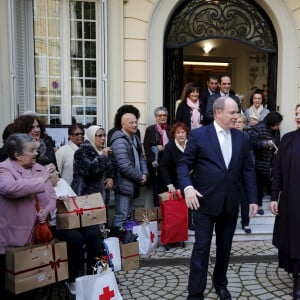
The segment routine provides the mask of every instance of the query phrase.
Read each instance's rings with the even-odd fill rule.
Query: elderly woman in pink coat
[[[37,151],[38,146],[31,136],[21,133],[17,133],[9,136],[5,143],[7,149],[8,157],[4,162],[0,163],[0,268],[1,290],[4,286],[5,262],[5,253],[7,247],[16,246],[23,246],[32,242],[34,227],[37,217],[40,223],[44,223],[56,206],[56,198],[54,190],[51,184],[48,180],[49,176],[55,169],[54,164],[50,165],[46,168],[40,164],[36,163]],[[40,211],[36,212],[36,201],[40,201]]]

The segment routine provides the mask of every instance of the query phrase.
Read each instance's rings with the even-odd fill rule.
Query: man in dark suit
[[[180,188],[184,193],[187,206],[194,210],[195,240],[191,260],[188,290],[189,294],[187,299],[204,299],[204,293],[206,286],[210,248],[214,227],[216,235],[216,260],[213,275],[213,284],[221,300],[231,300],[231,295],[227,288],[228,281],[226,276],[230,255],[232,240],[236,226],[239,211],[240,197],[239,184],[242,177],[244,179],[246,192],[249,199],[249,216],[254,217],[257,211],[257,196],[254,166],[249,147],[249,137],[244,133],[234,128],[237,117],[238,107],[235,101],[228,97],[220,97],[213,104],[214,120],[212,124],[193,130],[190,134],[184,154],[178,163],[177,172]],[[193,176],[189,176],[193,169]]]
[[[213,106],[214,101],[220,97],[227,96],[235,100],[238,106],[238,112],[242,111],[241,110],[241,104],[240,100],[236,95],[231,92],[231,79],[230,75],[226,74],[225,74],[221,76],[220,75],[218,84],[219,88],[219,92],[216,93],[212,95],[208,98],[206,106],[205,117],[204,119],[206,124],[209,124],[214,121]]]
[[[209,97],[217,92],[218,88],[218,79],[216,75],[212,74],[210,74],[208,79],[207,82],[207,88],[203,89],[201,92],[200,99],[203,106],[203,108],[202,108],[205,115],[207,103]]]

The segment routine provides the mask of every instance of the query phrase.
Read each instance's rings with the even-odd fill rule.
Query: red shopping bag
[[[164,195],[160,195],[161,203],[160,201],[160,206],[162,217],[161,232],[160,237],[161,243],[166,245],[169,244],[186,241],[188,238],[188,209],[185,200],[178,189],[175,193],[171,192],[164,193]],[[168,194],[168,198],[166,198],[166,194]]]

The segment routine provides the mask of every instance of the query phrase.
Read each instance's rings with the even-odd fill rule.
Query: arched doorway
[[[259,51],[260,55],[255,56],[255,60],[265,60],[265,64],[267,69],[266,81],[263,86],[257,86],[257,88],[266,88],[271,96],[268,104],[269,110],[276,110],[277,53],[277,37],[271,21],[266,13],[256,2],[243,0],[194,0],[181,2],[174,11],[168,23],[164,39],[164,105],[170,110],[170,120],[172,124],[175,108],[175,102],[180,96],[184,82],[183,73],[184,75],[183,62],[185,58],[184,48],[196,43],[209,39],[237,41]],[[252,75],[252,82],[255,75],[250,73],[257,72],[256,67],[251,68],[249,67],[249,79]],[[207,60],[207,57],[203,57],[199,55],[194,58],[195,61]],[[222,57],[214,57],[214,60],[222,60]]]

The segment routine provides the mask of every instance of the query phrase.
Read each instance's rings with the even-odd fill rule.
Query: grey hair
[[[164,111],[168,116],[168,112],[167,108],[166,108],[162,106],[155,108],[154,112],[154,116],[156,117],[159,111]]]
[[[217,110],[219,109],[223,111],[225,107],[225,100],[229,97],[224,96],[222,97],[217,98],[213,104],[213,112],[215,116]]]
[[[23,133],[16,133],[10,135],[5,142],[8,157],[13,160],[16,160],[15,154],[18,154],[23,155],[25,152],[25,144],[30,142],[34,142],[34,140],[30,135]]]
[[[213,106],[213,114],[215,115],[217,110],[219,110],[223,111],[225,107],[225,102],[227,99],[231,99],[230,97],[226,96],[222,96],[218,98],[214,101]]]

